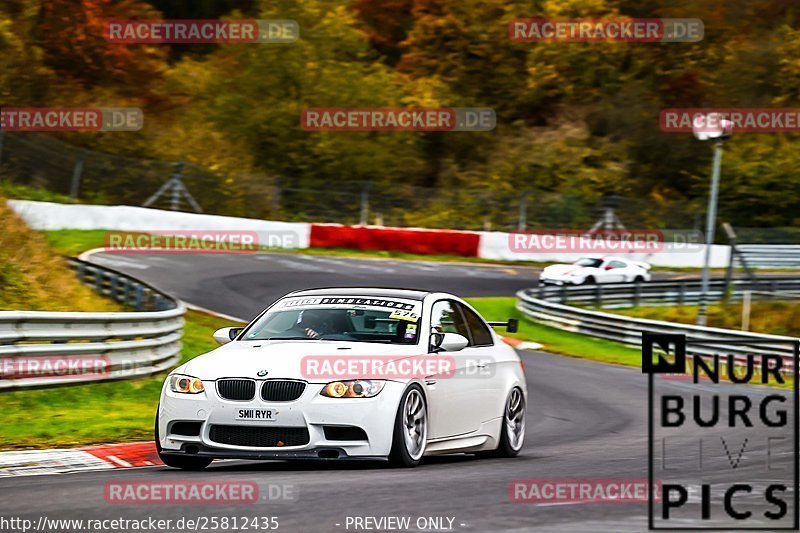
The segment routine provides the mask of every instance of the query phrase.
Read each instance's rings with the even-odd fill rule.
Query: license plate
[[[276,420],[277,411],[273,409],[262,409],[244,408],[242,409],[237,409],[235,417],[236,420],[251,421],[259,421],[270,422]]]

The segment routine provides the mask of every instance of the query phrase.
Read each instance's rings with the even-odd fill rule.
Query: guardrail
[[[79,280],[93,288],[98,293],[112,298],[116,301],[132,307],[137,311],[159,311],[177,308],[178,302],[149,285],[117,271],[74,258],[66,258],[68,264],[75,270]]]
[[[114,270],[75,259],[68,259],[80,279],[102,293],[138,311],[91,313],[23,311],[0,311],[0,391],[23,388],[48,387],[71,384],[143,377],[166,370],[179,363],[185,308],[182,303],[146,284]],[[93,366],[90,374],[70,371],[69,364]]]
[[[600,308],[613,308],[632,307],[642,305],[674,305],[695,304],[699,301],[701,293],[701,280],[681,280],[679,281],[657,281],[641,283],[584,285],[578,286],[549,286],[541,285],[535,289],[528,289],[540,299],[567,304],[589,305]],[[739,301],[745,291],[782,292],[800,291],[800,277],[775,277],[756,279],[731,279],[728,296],[731,301]],[[726,295],[726,280],[718,279],[710,281],[708,301],[721,301]]]
[[[733,354],[737,360],[744,360],[748,354],[771,354],[781,356],[787,369],[794,369],[794,355],[792,343],[797,342],[796,338],[676,323],[631,317],[572,306],[565,302],[590,303],[597,300],[597,287],[541,288],[521,290],[517,294],[517,308],[524,314],[534,320],[556,328],[586,335],[634,345],[641,345],[642,332],[684,334],[692,343],[687,351],[701,355],[712,355],[716,353]],[[699,282],[654,282],[634,286],[617,284],[604,286],[599,292],[608,296],[615,307],[620,307],[623,300],[627,299],[627,305],[632,306],[635,297],[640,304],[653,303],[677,303],[681,297],[685,303],[694,302],[699,294]],[[755,289],[749,288],[762,283],[738,280],[733,286],[731,297],[742,297],[739,291]],[[678,284],[698,284],[698,291],[679,288]],[[787,279],[762,280],[788,286],[792,280]],[[713,286],[724,287],[724,281],[714,280]],[[800,280],[794,280],[794,286],[800,287]],[[721,298],[722,292],[718,288],[716,296]]]
[[[746,265],[752,268],[796,268],[800,267],[800,245],[766,245],[740,244],[737,247]]]

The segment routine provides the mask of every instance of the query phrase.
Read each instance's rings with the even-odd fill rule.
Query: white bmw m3
[[[387,459],[399,466],[415,467],[426,456],[454,453],[512,457],[520,453],[525,435],[526,383],[519,355],[489,327],[503,325],[515,332],[516,321],[487,324],[470,305],[454,295],[410,290],[363,288],[329,288],[293,292],[274,303],[244,328],[222,328],[213,335],[223,345],[176,368],[165,381],[156,418],[155,438],[159,454],[165,465],[187,469],[202,469],[218,458],[265,459]]]

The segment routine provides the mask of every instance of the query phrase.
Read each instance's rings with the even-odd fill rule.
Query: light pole
[[[715,224],[723,144],[726,139],[730,138],[732,130],[732,122],[717,113],[711,113],[705,116],[697,116],[693,122],[693,133],[698,140],[714,140],[714,157],[710,191],[707,211],[706,230],[706,245],[704,253],[704,263],[702,275],[701,292],[696,323],[700,326],[705,326],[707,322],[707,310],[710,279],[710,264],[711,252],[714,241]]]

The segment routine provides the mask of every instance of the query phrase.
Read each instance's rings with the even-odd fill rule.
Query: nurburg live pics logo
[[[661,501],[648,500],[648,525],[650,530],[738,530],[797,530],[800,525],[798,501],[798,389],[797,372],[800,341],[786,338],[737,340],[688,338],[682,334],[661,334],[642,332],[642,371],[648,375],[648,472],[650,495],[655,484],[661,484]],[[669,380],[676,375],[687,375],[685,380]]]

